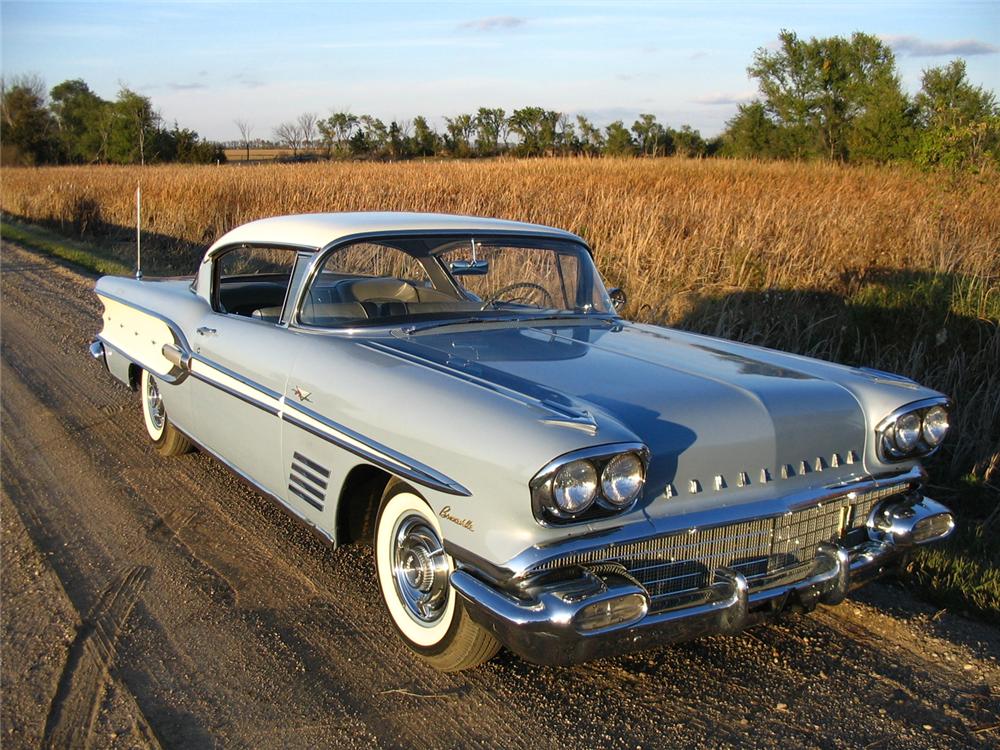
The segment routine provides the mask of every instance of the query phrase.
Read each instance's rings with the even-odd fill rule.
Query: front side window
[[[448,319],[481,319],[540,316],[611,314],[612,308],[605,289],[585,247],[573,242],[526,237],[500,238],[468,237],[404,237],[350,244],[332,251],[325,259],[302,298],[298,322],[307,326],[334,327],[393,324]]]

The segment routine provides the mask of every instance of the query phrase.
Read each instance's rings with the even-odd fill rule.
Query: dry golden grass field
[[[291,149],[281,148],[251,148],[249,153],[250,161],[271,161],[279,157],[289,156],[293,153]],[[237,162],[245,161],[247,157],[247,150],[244,148],[226,148],[225,153],[227,160],[231,162]]]
[[[609,285],[622,285],[630,295],[627,317],[682,327],[815,356],[907,374],[952,395],[958,404],[954,431],[934,464],[935,480],[952,488],[963,483],[977,488],[972,516],[988,517],[1000,477],[1000,180],[994,175],[927,174],[907,169],[717,160],[542,159],[524,160],[224,166],[82,167],[3,170],[0,205],[7,218],[40,224],[77,238],[96,240],[112,256],[131,265],[135,186],[142,181],[147,272],[191,273],[203,248],[226,230],[257,217],[299,212],[359,210],[435,211],[493,216],[555,225],[580,234],[590,243]],[[1000,544],[987,552],[995,569]]]

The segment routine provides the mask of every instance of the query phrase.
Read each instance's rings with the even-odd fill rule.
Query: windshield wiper
[[[568,310],[557,313],[549,313],[537,315],[526,314],[510,316],[470,316],[409,326],[401,329],[408,335],[419,334],[429,330],[456,325],[491,323],[524,323],[558,321],[577,319],[584,319],[591,321],[607,322],[611,319],[603,315],[599,316],[589,313],[582,313]]]

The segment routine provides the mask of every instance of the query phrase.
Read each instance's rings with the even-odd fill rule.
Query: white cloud
[[[756,97],[756,91],[745,91],[736,93],[721,92],[707,93],[696,96],[690,101],[698,104],[709,105],[735,105],[747,103]]]
[[[950,56],[970,56],[995,54],[1000,52],[1000,47],[973,39],[942,41],[938,42],[905,35],[885,35],[880,38],[897,52],[913,57]]]
[[[527,19],[522,17],[508,16],[494,16],[468,21],[460,24],[458,28],[483,32],[503,31],[522,27],[527,24]]]

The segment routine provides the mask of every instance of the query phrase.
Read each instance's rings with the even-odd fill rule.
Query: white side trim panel
[[[106,296],[97,294],[104,306],[103,327],[99,335],[104,340],[128,356],[141,366],[161,377],[170,376],[175,366],[163,356],[162,349],[165,344],[177,345],[176,337],[170,327],[165,321],[150,314]]]

